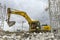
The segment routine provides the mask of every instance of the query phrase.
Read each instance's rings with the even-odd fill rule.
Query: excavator
[[[8,8],[7,11],[8,17],[7,22],[9,26],[13,26],[15,23],[15,21],[10,21],[10,15],[13,14],[20,15],[24,17],[28,22],[29,26],[29,32],[41,32],[42,31],[41,29],[40,22],[37,20],[33,20],[28,16],[26,12],[17,10],[12,11],[14,10],[11,10],[11,8]],[[44,31],[47,27],[47,31],[50,31],[50,27],[48,26],[43,27],[46,28],[44,29],[43,29]]]

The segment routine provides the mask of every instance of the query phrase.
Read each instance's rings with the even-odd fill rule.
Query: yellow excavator
[[[17,10],[15,11],[14,11],[9,8],[7,10],[8,18],[7,22],[9,26],[13,26],[15,23],[15,21],[10,21],[10,16],[11,14],[15,14],[23,16],[28,22],[29,26],[29,32],[39,32],[43,31],[41,29],[40,22],[36,20],[32,20],[27,14],[26,12]],[[47,31],[50,31],[50,26],[44,26],[46,27],[43,29],[44,31],[47,27]]]

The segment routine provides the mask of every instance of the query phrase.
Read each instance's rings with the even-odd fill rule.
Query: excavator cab
[[[33,21],[31,24],[30,30],[31,29],[30,31],[33,32],[39,32],[41,27],[40,26],[40,22],[38,21]]]

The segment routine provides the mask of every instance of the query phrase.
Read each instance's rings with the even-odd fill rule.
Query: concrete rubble
[[[21,35],[17,35],[14,33],[15,34],[7,35],[2,35],[4,36],[0,35],[0,40],[60,40],[60,38],[59,34],[49,33],[22,33]]]

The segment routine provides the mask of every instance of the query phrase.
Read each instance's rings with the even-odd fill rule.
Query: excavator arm
[[[12,23],[9,21],[10,20],[10,16],[11,14],[15,14],[23,16],[28,22],[30,27],[29,26],[30,31],[36,31],[38,27],[39,29],[40,27],[40,22],[39,21],[35,21],[31,20],[31,19],[27,14],[26,12],[20,11],[16,10],[18,11],[11,11],[11,9],[9,7],[7,10],[8,17],[8,22],[7,20],[8,24],[8,26],[10,22],[11,24],[10,26],[14,25],[16,23],[14,22]]]
[[[10,14],[15,14],[23,16],[29,23],[32,22],[32,21],[29,16],[28,16],[26,12],[20,11],[11,11],[11,9],[9,7],[7,11],[8,13],[8,20],[11,20],[10,19]],[[8,21],[8,22],[9,22],[10,21]]]

